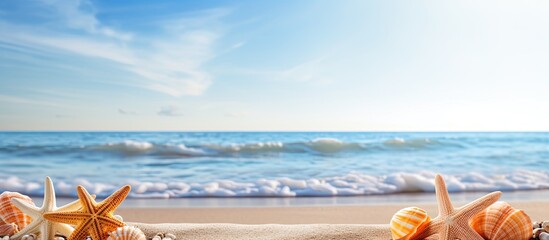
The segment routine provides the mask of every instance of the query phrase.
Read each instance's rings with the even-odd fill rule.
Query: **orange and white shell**
[[[473,217],[470,222],[471,227],[485,239],[492,240],[527,240],[532,238],[532,222],[529,216],[524,211],[515,209],[512,206],[505,202],[500,201],[493,204],[483,211]]]
[[[135,227],[131,226],[124,226],[118,228],[114,231],[110,233],[109,234],[109,238],[108,236],[107,240],[146,240],[146,238],[143,232],[139,229]]]
[[[20,230],[27,226],[32,221],[31,217],[25,214],[16,207],[10,200],[16,198],[29,203],[34,204],[31,198],[25,195],[16,192],[12,192],[4,191],[0,196],[0,219],[9,224],[14,223],[18,228]]]
[[[393,216],[390,223],[390,228],[393,239],[398,240],[407,240],[412,238],[416,234],[420,232],[427,226],[431,219],[425,211],[425,210],[415,207],[409,207],[400,210],[396,213]]]
[[[18,232],[18,226],[13,223],[7,223],[3,222],[0,218],[0,237],[3,236],[10,236]]]

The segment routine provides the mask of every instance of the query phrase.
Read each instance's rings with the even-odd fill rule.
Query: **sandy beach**
[[[437,215],[437,208],[435,204],[404,204],[348,206],[281,207],[253,207],[207,208],[122,208],[117,211],[127,221],[141,228],[148,234],[154,234],[158,232],[171,232],[184,239],[365,239],[390,239],[388,224],[393,214],[399,209],[413,205],[423,208],[433,217]],[[549,219],[549,201],[517,201],[510,204],[516,208],[525,210],[534,221]],[[459,206],[465,203],[459,202],[454,205]]]

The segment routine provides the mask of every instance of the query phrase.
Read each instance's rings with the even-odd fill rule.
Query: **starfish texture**
[[[52,221],[76,225],[76,227],[72,234],[69,236],[68,240],[84,240],[89,235],[94,240],[104,240],[109,236],[109,232],[115,231],[117,228],[125,225],[123,222],[118,220],[113,214],[116,209],[123,201],[129,193],[131,188],[128,184],[112,194],[100,203],[95,202],[93,199],[83,186],[78,186],[77,188],[79,200],[84,208],[80,211],[62,212],[48,213],[44,214],[45,219]]]
[[[441,175],[436,175],[435,180],[435,186],[439,215],[431,221],[425,229],[411,239],[422,239],[455,240],[484,240],[481,236],[470,227],[469,221],[473,216],[482,211],[495,202],[500,198],[501,194],[499,191],[493,192],[470,203],[460,208],[454,208],[451,202],[446,185]]]
[[[81,208],[81,205],[79,201],[75,201],[61,207],[57,207],[54,187],[51,178],[46,177],[44,185],[44,198],[42,207],[38,208],[37,206],[28,203],[15,198],[11,202],[24,213],[28,215],[32,218],[32,222],[27,226],[12,236],[12,238],[17,239],[25,235],[36,234],[40,240],[50,240],[54,238],[55,234],[60,234],[66,236],[70,235],[74,231],[72,227],[66,224],[49,221],[43,217],[43,214],[55,211],[75,211]]]

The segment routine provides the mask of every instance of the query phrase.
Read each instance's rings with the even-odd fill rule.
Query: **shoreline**
[[[420,204],[427,205],[436,203],[435,193],[404,193],[381,195],[353,196],[313,197],[215,197],[155,199],[156,198],[129,198],[124,201],[121,207],[130,208],[252,208],[293,207],[327,207],[350,206],[367,206],[413,204]],[[549,201],[549,190],[524,190],[520,191],[504,192],[499,201],[516,202],[532,202]],[[450,194],[453,201],[460,203],[469,202],[482,196],[489,192],[460,192]],[[57,199],[58,205],[62,205],[75,200],[77,198],[68,198],[65,197]],[[32,197],[36,205],[41,203],[43,198],[39,197]]]

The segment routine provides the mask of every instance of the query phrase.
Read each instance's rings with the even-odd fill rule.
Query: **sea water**
[[[132,184],[131,198],[243,197],[357,196],[380,195],[408,192],[434,192],[433,178],[437,172],[444,175],[450,191],[455,192],[538,190],[549,189],[549,133],[467,133],[353,132],[1,132],[0,137],[0,192],[6,190],[20,192],[35,196],[42,195],[44,177],[49,176],[53,179],[58,196],[72,197],[76,195],[75,186],[82,185],[100,197],[108,195],[123,184]]]

